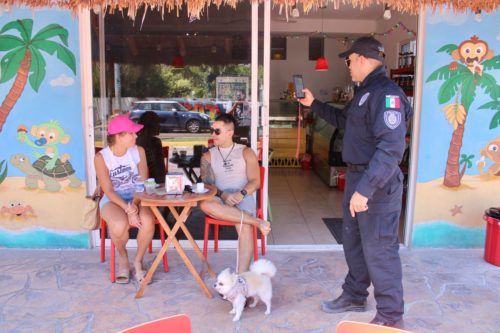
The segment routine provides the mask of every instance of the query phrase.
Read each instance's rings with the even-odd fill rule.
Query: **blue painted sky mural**
[[[8,99],[16,101],[12,108],[0,107],[0,112],[9,111],[0,133],[1,150],[0,155],[0,178],[3,167],[8,166],[7,178],[0,180],[0,246],[11,247],[52,248],[85,248],[89,246],[89,233],[81,228],[85,191],[85,174],[79,58],[78,18],[67,11],[55,9],[35,10],[14,8],[0,14],[0,57],[1,61],[0,94],[1,103]],[[11,87],[22,87],[22,73],[23,59],[27,54],[31,55],[28,79],[19,95],[11,93]],[[29,31],[32,24],[32,34],[22,32]],[[30,52],[26,54],[27,44]]]
[[[413,220],[412,242],[413,246],[452,247],[480,247],[484,245],[485,233],[484,210],[498,205],[498,190],[500,186],[500,172],[492,172],[500,160],[498,149],[500,141],[500,123],[492,121],[500,111],[495,109],[479,109],[486,103],[497,100],[500,96],[500,38],[499,13],[482,14],[480,22],[476,21],[472,13],[455,15],[451,12],[433,14],[427,11],[424,58],[423,87],[415,206]]]
[[[496,55],[500,54],[500,36],[499,15],[495,13],[491,14],[482,14],[482,21],[478,22],[474,20],[474,14],[470,13],[456,16],[450,13],[441,15],[437,14],[433,15],[429,12],[429,18],[427,24],[427,37],[425,43],[424,72],[423,76],[425,81],[431,73],[443,65],[451,63],[454,59],[446,52],[436,52],[445,44],[458,44],[474,35],[487,42]],[[446,164],[448,150],[453,129],[446,119],[442,110],[444,105],[438,104],[437,93],[443,81],[424,83],[424,89],[422,103],[422,112],[426,117],[422,117],[420,138],[417,182],[424,182],[443,177]],[[494,136],[500,136],[500,127],[489,129],[490,122],[495,112],[491,110],[477,110],[478,107],[491,100],[488,96],[484,94],[482,89],[478,88],[476,97],[471,106],[468,116],[463,139],[462,154],[475,155],[473,159],[473,167],[467,169],[466,174],[473,175],[480,174],[475,164],[479,159],[479,153]],[[496,75],[498,83],[498,69]]]

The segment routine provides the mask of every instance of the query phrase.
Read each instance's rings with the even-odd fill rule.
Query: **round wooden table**
[[[197,206],[198,202],[208,199],[216,195],[216,188],[212,186],[205,186],[209,190],[204,194],[189,193],[187,192],[181,195],[153,194],[148,194],[144,192],[135,194],[134,199],[140,202],[140,206],[149,207],[166,233],[168,237],[156,257],[152,265],[148,271],[137,292],[135,297],[140,298],[143,294],[147,285],[150,281],[169,245],[172,243],[189,270],[208,298],[212,298],[211,293],[191,262],[175,236],[178,230],[181,229],[191,244],[194,250],[204,265],[203,268],[207,268],[209,274],[213,277],[216,275],[210,267],[206,259],[187,228],[185,224],[192,208]],[[176,221],[171,230],[157,207],[168,207]],[[176,208],[181,208],[180,215]]]

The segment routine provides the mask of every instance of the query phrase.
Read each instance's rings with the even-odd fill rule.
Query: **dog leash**
[[[236,267],[235,271],[239,274],[239,255],[240,237],[242,229],[244,215],[243,214],[243,210],[240,209],[241,215],[240,222],[240,226],[238,234],[237,245],[237,252],[236,263]]]

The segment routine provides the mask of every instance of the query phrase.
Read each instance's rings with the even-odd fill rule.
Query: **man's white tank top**
[[[109,175],[115,192],[121,196],[124,200],[128,201],[132,200],[135,189],[135,182],[139,179],[138,168],[138,164],[140,161],[140,157],[137,146],[129,148],[123,156],[115,156],[108,146],[101,150],[100,153],[103,157],[105,164],[109,171]]]
[[[242,190],[248,182],[246,170],[246,162],[243,155],[243,152],[246,147],[245,145],[234,143],[234,145],[227,148],[222,148],[214,147],[209,150],[210,152],[211,166],[215,176],[215,183],[216,187],[223,191],[236,192]]]

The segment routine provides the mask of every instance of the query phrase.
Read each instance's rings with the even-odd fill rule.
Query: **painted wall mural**
[[[413,233],[413,245],[419,246],[483,247],[485,234],[484,209],[500,205],[500,86],[500,33],[498,26],[499,14],[482,15],[482,20],[473,20],[474,14],[431,13],[427,12],[424,66],[424,84],[423,88],[415,211]]]
[[[80,82],[78,67],[79,46],[78,41],[78,21],[68,12],[60,10],[35,10],[16,8],[3,13],[0,17],[0,116],[0,140],[2,147],[0,151],[0,247],[21,247],[50,248],[71,247],[84,248],[89,246],[89,234],[79,227],[83,216],[83,201],[86,191],[82,181],[85,177]]]

